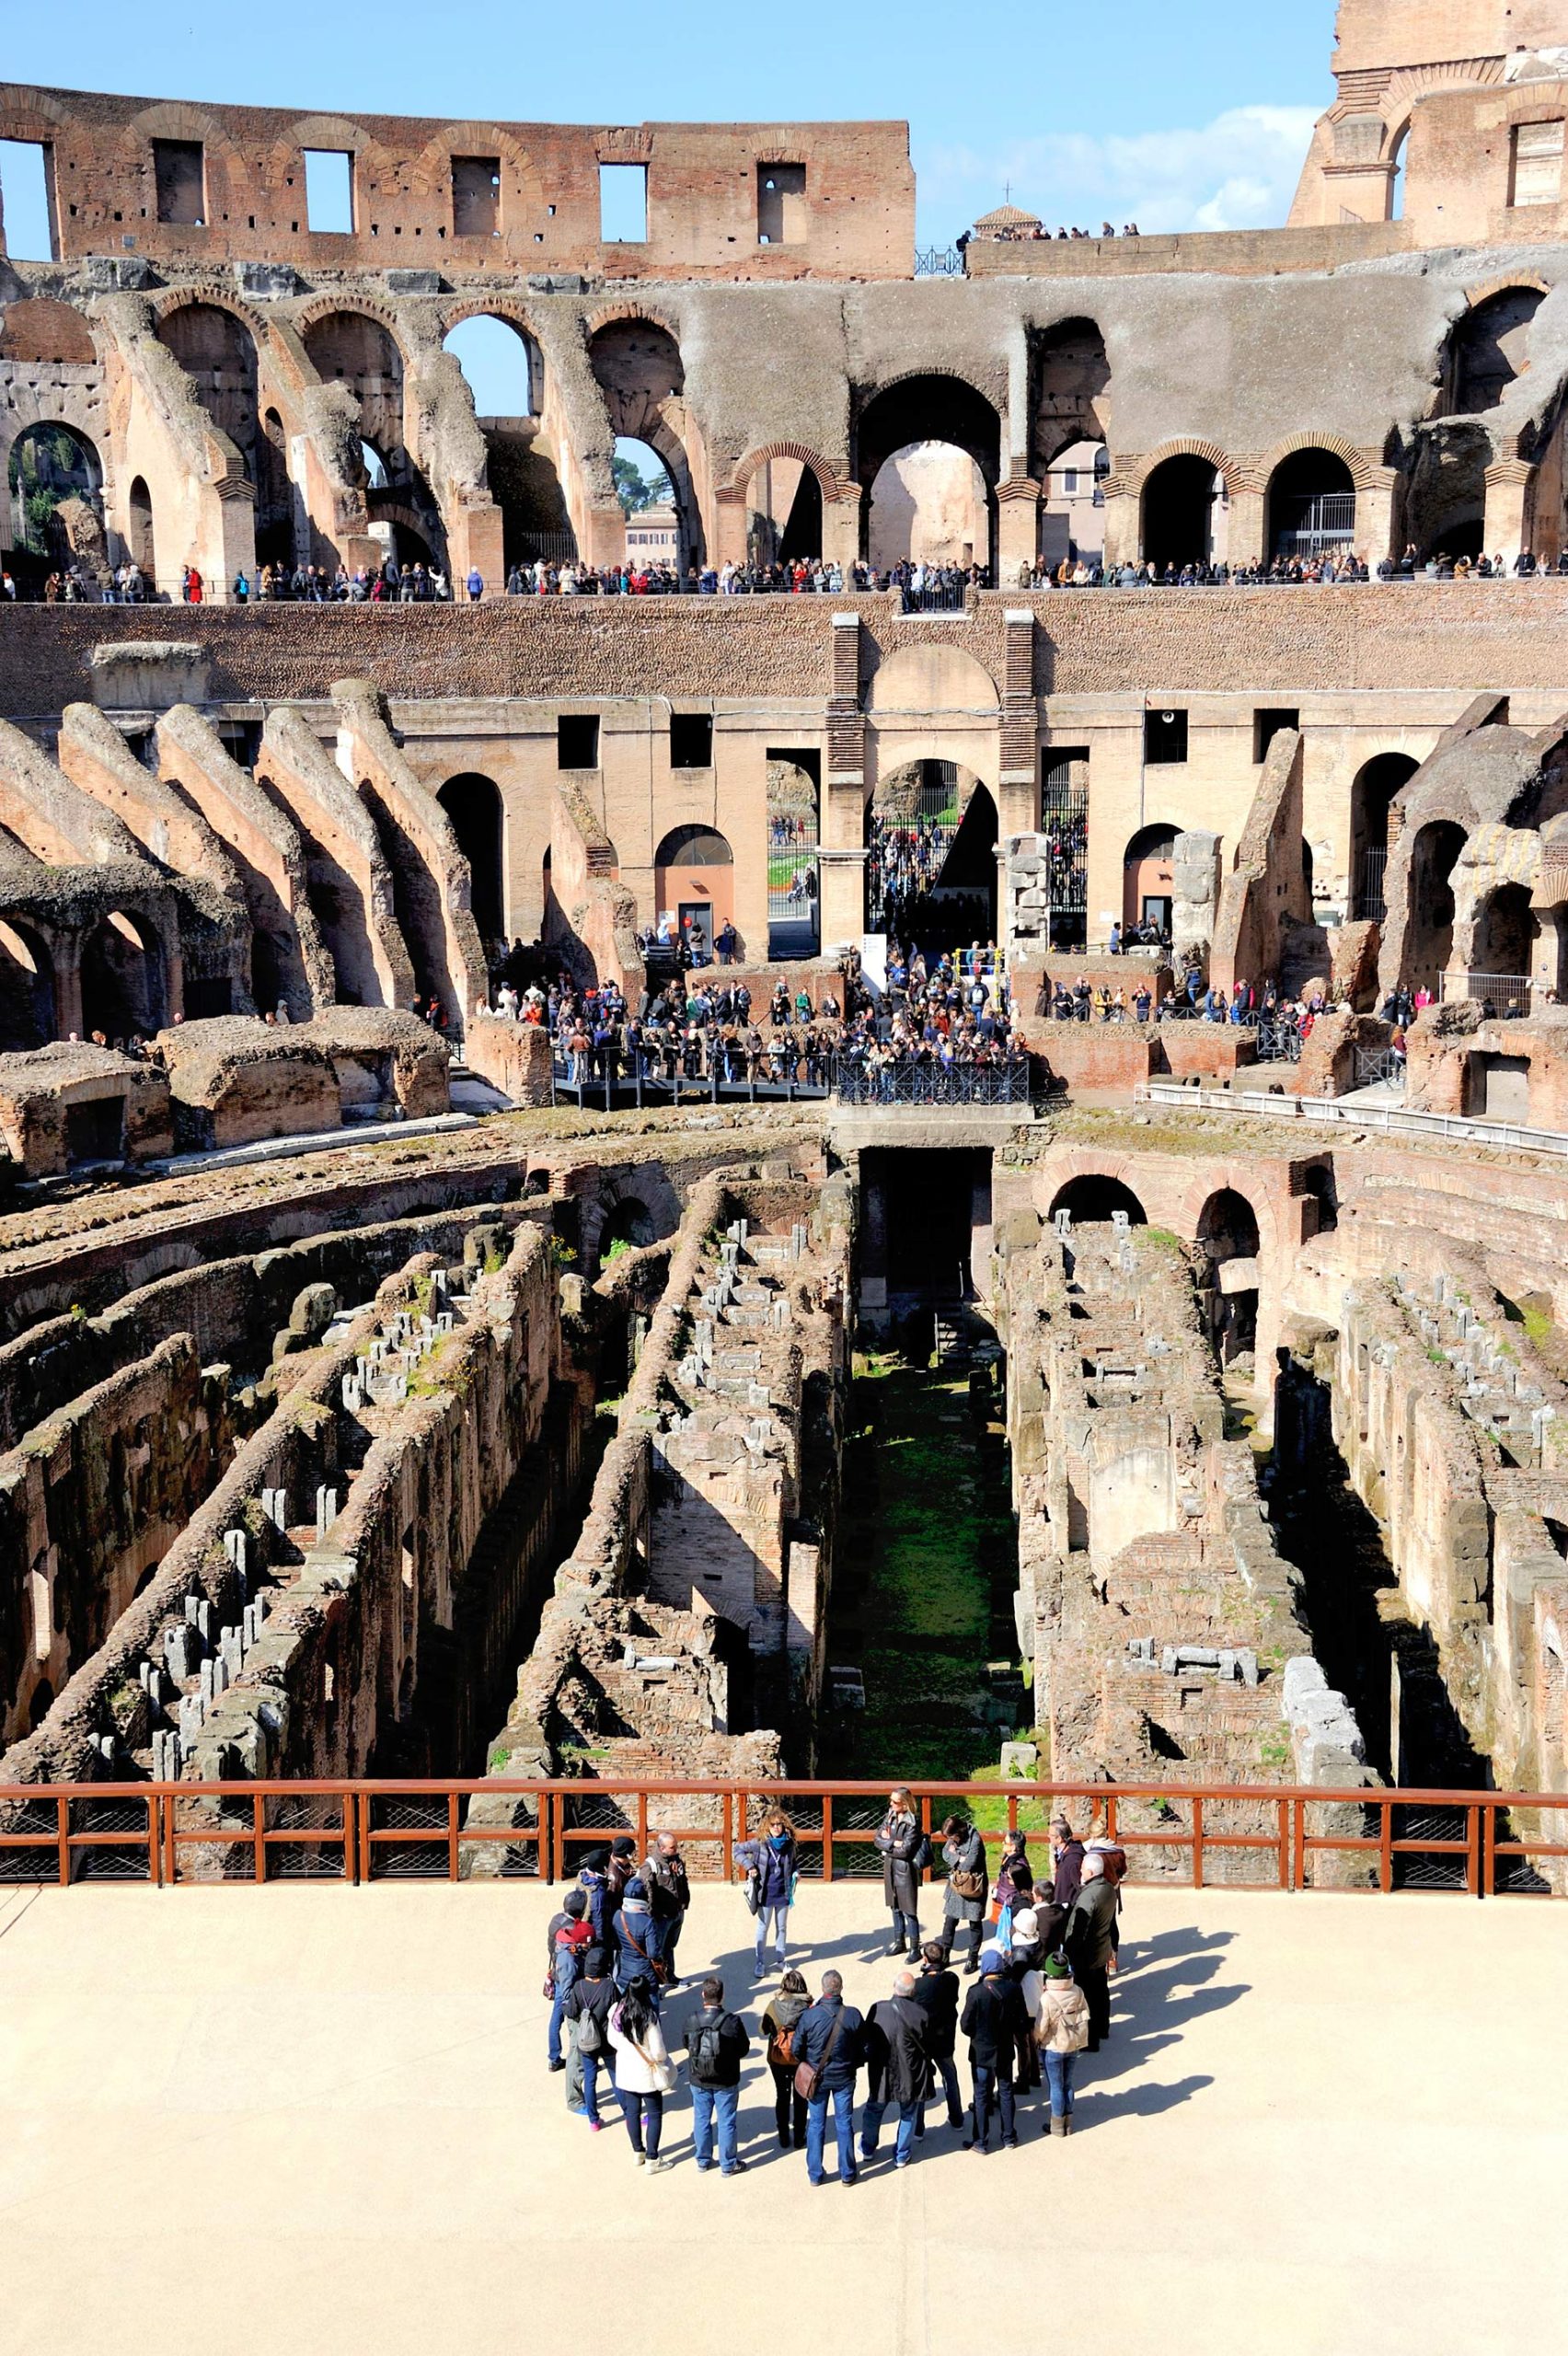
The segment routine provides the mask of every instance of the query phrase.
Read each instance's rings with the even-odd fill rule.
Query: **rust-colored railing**
[[[551,1883],[573,1877],[586,1851],[628,1832],[642,1855],[655,1833],[675,1832],[695,1879],[733,1879],[737,1847],[773,1806],[784,1808],[797,1831],[801,1873],[829,1882],[878,1871],[873,1842],[888,1786],[866,1782],[516,1781],[484,1778],[0,1786],[0,1885],[112,1879],[173,1886],[240,1880],[535,1877]],[[1568,1794],[1406,1789],[1325,1790],[1320,1787],[921,1782],[910,1785],[928,1833],[954,1808],[974,1815],[993,1848],[1020,1826],[1041,1838],[1058,1807],[1082,1833],[1115,1837],[1128,1853],[1132,1879],[1279,1889],[1447,1888],[1482,1896],[1568,1888]],[[1136,1873],[1147,1851],[1155,1874]]]

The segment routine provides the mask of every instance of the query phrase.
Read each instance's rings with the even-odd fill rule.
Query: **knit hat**
[[[611,1843],[611,1856],[619,1857],[635,1854],[635,1841],[629,1836],[619,1836]]]
[[[1024,1908],[1014,1912],[1012,1925],[1012,1945],[1016,1947],[1032,1945],[1037,1935],[1037,1917],[1033,1908]]]
[[[587,1894],[578,1888],[567,1893],[563,1902],[563,1911],[568,1914],[580,1919],[585,1912],[587,1902]]]
[[[1001,1950],[994,1945],[986,1947],[979,1958],[980,1967],[983,1972],[999,1971],[1003,1969],[1006,1959]]]
[[[640,1876],[634,1876],[626,1883],[623,1894],[625,1898],[634,1900],[645,1900],[646,1895],[646,1888]]]
[[[1072,1976],[1070,1966],[1062,1956],[1055,1955],[1047,1958],[1043,1966],[1044,1976],[1056,1980],[1070,1980]]]

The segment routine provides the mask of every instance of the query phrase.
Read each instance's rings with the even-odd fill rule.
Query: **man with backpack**
[[[609,2061],[608,2022],[617,1992],[607,1969],[605,1950],[597,1945],[585,1950],[581,1970],[566,1999],[564,2009],[571,2042],[567,2085],[568,2108],[587,2118],[591,2131],[602,2131],[597,2103],[598,2067]]]
[[[711,2165],[716,2125],[720,2173],[727,2177],[745,2170],[737,2152],[738,2090],[741,2064],[750,2048],[750,2036],[740,2017],[725,2009],[722,1981],[711,1975],[702,1982],[700,2007],[689,2018],[685,2038],[694,2109],[694,2145],[697,2168],[703,2173]]]
[[[567,2065],[561,2052],[561,2026],[565,2005],[593,1934],[587,1916],[588,1899],[585,1893],[578,1888],[567,1894],[562,1910],[551,1917],[547,1934],[547,1971],[545,1992],[551,2002],[548,2038],[549,2069],[552,2073],[563,2071]]]
[[[959,1998],[959,1977],[950,1967],[950,1956],[940,1940],[931,1940],[923,1947],[924,1967],[914,1986],[914,1999],[928,2015],[926,2100],[931,2098],[940,2077],[946,2096],[948,2125],[954,2130],[962,2125],[963,2117],[955,2057]],[[924,2103],[915,2131],[917,2140],[924,2135]]]

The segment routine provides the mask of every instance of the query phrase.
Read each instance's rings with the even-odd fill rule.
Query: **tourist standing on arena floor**
[[[598,2113],[598,2072],[601,2064],[609,2065],[609,2016],[617,1997],[614,1981],[608,1974],[606,1952],[597,1945],[585,1952],[581,1970],[567,1997],[564,2010],[571,2043],[567,2081],[567,2107],[576,2115],[586,2115],[592,2131],[600,2131],[603,2123]]]
[[[979,1953],[984,1941],[987,1880],[985,1843],[978,1831],[961,1815],[949,1816],[942,1828],[944,1842],[942,1854],[947,1869],[944,1895],[944,1916],[940,1940],[944,1963],[950,1960],[960,1924],[968,1926],[969,1956],[965,1969],[970,1975],[977,1971]]]
[[[805,2148],[808,2105],[795,2084],[797,2061],[794,2050],[794,2032],[811,2003],[804,1978],[796,1969],[784,1971],[778,1990],[763,2013],[762,2025],[767,2038],[767,2061],[774,2085],[776,2123],[778,2142],[781,2149]]]
[[[1050,2091],[1050,2133],[1055,2137],[1069,2134],[1073,2128],[1073,2073],[1076,2056],[1089,2044],[1089,2006],[1083,1992],[1074,1981],[1068,1964],[1059,1957],[1047,1958],[1043,1973],[1041,2017],[1035,2033]]]
[[[547,1932],[547,1972],[545,1992],[551,2004],[548,2035],[548,2067],[553,2073],[567,2067],[561,2050],[561,2026],[566,2002],[594,1934],[586,1917],[588,1900],[581,1889],[568,1892],[561,1910],[550,1918]]]
[[[864,2025],[863,2015],[844,2002],[842,1975],[831,1969],[823,1976],[821,1998],[801,2015],[792,2039],[797,2065],[796,2084],[807,2101],[806,2139],[808,2179],[814,2188],[824,2181],[824,2160],[828,2104],[832,2103],[839,2178],[846,2185],[858,2181],[854,2154],[853,2124],[855,2081],[860,2060]]]
[[[670,1987],[679,1986],[677,1949],[685,1917],[690,1904],[690,1890],[686,1866],[674,1833],[662,1832],[641,1868],[641,1877],[653,1917],[657,1943],[655,1952],[666,1969],[659,1976]]]
[[[625,1886],[621,1906],[615,1915],[612,1925],[616,1945],[616,1979],[623,1992],[640,1978],[656,1981],[661,1970],[657,1932],[642,1879],[635,1875]]]
[[[1063,1938],[1065,1952],[1088,2004],[1090,2025],[1087,2050],[1094,2052],[1110,2034],[1108,1975],[1112,1956],[1116,1894],[1115,1886],[1106,1874],[1103,1855],[1091,1852],[1084,1857],[1081,1883],[1066,1919]]]
[[[669,2164],[659,2157],[665,2096],[674,2091],[678,2076],[668,2052],[655,2007],[655,1995],[651,1981],[636,1979],[609,2014],[609,2042],[616,2055],[615,2080],[617,2096],[637,2164],[656,2174]]]
[[[787,1917],[793,1902],[797,1875],[797,1843],[793,1829],[782,1812],[775,1808],[765,1818],[760,1838],[739,1844],[736,1854],[744,1871],[746,1902],[755,1920],[755,1969],[758,1977],[763,1973],[768,1929],[773,1929],[778,1967],[782,1971],[787,1960]]]
[[[694,2150],[698,2171],[706,2172],[712,2163],[716,2131],[721,2173],[727,2177],[745,2169],[737,2149],[738,2087],[742,2062],[750,2049],[751,2038],[740,2017],[725,2008],[723,1981],[712,1974],[702,1981],[699,2007],[689,2016],[685,2038],[688,2077],[692,2092]]]
[[[893,1919],[892,1955],[907,1954],[917,1961],[920,1954],[918,1906],[921,1870],[928,1855],[929,1844],[921,1831],[911,1792],[901,1786],[891,1792],[889,1808],[874,1838],[874,1844],[883,1856],[884,1898]]]
[[[973,2128],[964,2148],[981,2153],[987,2151],[993,2108],[998,2112],[1001,2146],[1013,2149],[1018,2142],[1013,2077],[1020,2038],[1028,2033],[1028,2015],[1020,1990],[999,1949],[988,1946],[981,1956],[981,1979],[966,1998],[959,2029],[969,2040],[973,2089]]]
[[[951,1969],[948,1952],[937,1939],[923,1947],[923,1969],[915,1982],[914,1996],[928,2015],[926,2100],[934,2095],[939,2076],[946,2096],[948,2125],[955,2129],[963,2123],[963,2107],[961,2097],[955,2055],[960,1990],[957,1974]],[[916,2128],[917,2138],[924,2135],[923,2105],[922,2116]]]
[[[867,2020],[868,2038],[875,2037],[881,2073],[880,2083],[874,2092],[870,2086],[862,2116],[861,2157],[872,2157],[878,2149],[881,2123],[888,2107],[895,2108],[898,2119],[894,2165],[901,2169],[909,2164],[923,2106],[930,2029],[929,2015],[917,2000],[915,1976],[905,1969],[897,1975],[892,1998],[877,2002]]]

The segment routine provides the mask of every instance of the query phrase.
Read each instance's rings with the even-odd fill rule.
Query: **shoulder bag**
[[[821,2089],[824,2077],[843,2025],[844,2012],[841,2006],[830,2034],[820,2062],[814,2064],[802,2061],[796,2066],[793,2084],[796,2093],[808,2103],[815,2100]]]

